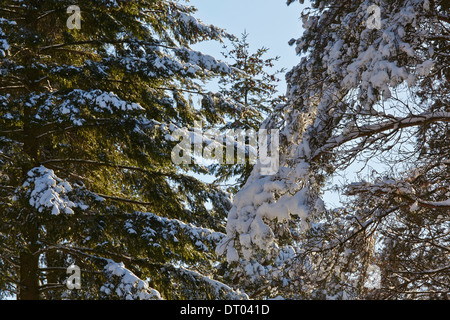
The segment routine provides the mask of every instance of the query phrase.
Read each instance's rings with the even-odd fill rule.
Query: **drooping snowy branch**
[[[450,122],[450,112],[426,112],[419,115],[413,115],[401,118],[395,118],[375,124],[371,124],[363,125],[358,127],[354,126],[346,130],[340,135],[329,138],[327,142],[312,155],[313,159],[325,152],[330,151],[339,146],[353,140],[364,137],[369,137],[370,141],[372,141],[383,135],[387,131],[394,131],[409,127],[420,126],[437,122]],[[363,146],[360,146],[359,150],[362,150]]]
[[[11,21],[7,19],[3,18],[0,18],[0,56],[1,58],[5,57],[8,50],[9,50],[10,46],[7,41],[5,31],[3,31],[2,26],[3,25],[14,25],[16,24],[15,21]]]
[[[249,299],[248,295],[243,292],[239,290],[235,290],[229,286],[221,282],[201,274],[197,271],[191,270],[181,266],[182,267],[174,267],[166,268],[166,272],[178,274],[185,278],[188,284],[192,285],[194,287],[200,287],[203,289],[198,291],[195,295],[196,299],[205,299],[209,295],[215,296],[220,299],[231,300],[247,300]]]
[[[416,211],[419,207],[423,207],[440,210],[446,210],[450,209],[450,203],[449,199],[438,201],[434,201],[424,200],[420,198],[412,184],[408,182],[397,181],[390,179],[384,179],[374,183],[363,182],[353,183],[348,186],[346,191],[348,195],[354,195],[366,193],[381,197],[386,196],[397,196],[405,200],[410,206],[410,211]],[[450,196],[450,191],[445,194]],[[431,181],[428,183],[431,185]]]
[[[78,201],[73,202],[69,198],[67,194],[72,191],[72,187],[68,182],[61,179],[56,176],[53,170],[40,166],[29,171],[27,181],[23,184],[22,188],[29,189],[26,196],[29,197],[29,204],[35,208],[40,212],[44,212],[44,210],[51,210],[52,215],[57,215],[61,213],[68,214],[73,214],[73,208],[87,209],[88,206],[82,202]]]
[[[165,244],[161,242],[160,238],[162,234],[164,241],[172,242],[176,242],[182,241],[176,237],[183,237],[182,243],[186,244],[189,243],[193,245],[199,252],[209,252],[225,235],[207,228],[198,227],[192,224],[188,224],[176,219],[170,219],[165,217],[161,217],[152,213],[136,212],[125,222],[124,226],[127,232],[131,234],[136,234],[142,239],[146,241],[148,246],[162,247]]]
[[[116,295],[119,299],[130,300],[163,300],[160,294],[157,290],[150,288],[147,282],[137,277],[134,273],[127,269],[123,263],[118,263],[108,259],[108,263],[105,265],[104,269],[109,278],[109,282],[104,283],[100,290],[109,299]]]

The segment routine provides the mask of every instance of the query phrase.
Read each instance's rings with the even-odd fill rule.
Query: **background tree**
[[[232,39],[229,46],[224,45],[222,54],[230,66],[242,72],[233,73],[230,77],[222,77],[219,81],[219,89],[220,93],[238,103],[241,107],[239,111],[229,117],[225,125],[221,126],[220,130],[224,132],[235,129],[244,130],[254,130],[256,133],[260,128],[263,120],[267,118],[279,104],[285,101],[285,97],[279,93],[278,88],[280,80],[278,76],[284,73],[285,69],[271,71],[280,57],[266,57],[269,51],[266,47],[259,48],[253,53],[251,53],[248,38],[249,34],[245,31],[239,39]],[[248,178],[254,165],[248,162],[244,164],[220,165],[214,166],[214,171],[216,175],[216,183],[227,182],[234,182],[228,190],[232,193],[236,193]]]
[[[186,130],[199,120],[210,126],[217,124],[226,114],[237,112],[236,104],[220,95],[204,91],[202,84],[218,75],[226,77],[233,73],[233,68],[211,57],[190,49],[190,45],[203,40],[219,40],[232,37],[219,28],[204,24],[192,16],[196,9],[177,1],[106,1],[1,0],[0,8],[0,296],[15,295],[20,299],[73,299],[246,298],[221,282],[216,270],[215,245],[223,236],[226,211],[230,206],[228,196],[219,189],[193,178],[192,173],[210,173],[196,162],[190,166],[173,164],[170,153],[177,142],[170,136],[174,129]],[[82,290],[68,290],[65,284],[67,267],[73,264],[81,268]],[[77,4],[81,11],[81,29],[67,27],[67,7]],[[188,94],[218,97],[217,102],[194,106]]]
[[[246,185],[236,195],[227,220],[227,235],[216,251],[226,255],[236,276],[236,283],[254,298],[280,295],[293,298],[319,298],[448,299],[450,279],[449,258],[450,233],[448,124],[450,120],[448,73],[449,8],[446,1],[406,0],[376,2],[380,9],[380,28],[369,28],[366,21],[373,18],[372,1],[340,2],[316,0],[302,14],[305,32],[301,38],[291,42],[302,57],[301,62],[288,73],[288,102],[266,121],[264,127],[280,129],[280,171],[274,176],[261,176],[256,166]],[[341,208],[327,208],[322,199],[323,190],[330,187],[333,178],[345,172],[355,162],[365,165],[364,178],[345,185],[340,190],[346,197]],[[375,160],[384,166],[374,166]]]
[[[269,69],[273,68],[280,57],[265,58],[270,49],[263,47],[258,49],[253,53],[250,52],[250,45],[248,41],[248,33],[244,32],[239,39],[231,40],[231,47],[224,46],[223,56],[228,60],[230,66],[242,71],[244,73],[235,73],[230,77],[224,77],[220,79],[219,84],[221,93],[230,97],[235,101],[244,105],[245,109],[240,114],[236,115],[234,121],[228,125],[231,128],[251,128],[257,130],[259,129],[262,121],[270,115],[276,105],[284,101],[284,96],[279,94],[277,88],[280,81],[278,76],[286,71],[283,69],[278,70],[269,73]]]

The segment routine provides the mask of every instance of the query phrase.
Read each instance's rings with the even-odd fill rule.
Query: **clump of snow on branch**
[[[88,91],[76,89],[63,96],[51,93],[45,93],[39,94],[33,93],[28,96],[24,106],[31,107],[36,105],[40,105],[36,112],[35,117],[38,120],[47,118],[49,113],[60,122],[68,120],[75,125],[82,125],[86,120],[86,115],[80,110],[85,106],[90,109],[89,112],[106,113],[113,114],[117,112],[142,111],[143,107],[136,103],[131,103],[122,99],[112,92],[105,92],[97,89]]]
[[[8,43],[6,39],[6,35],[1,26],[4,25],[8,24],[12,25],[16,24],[15,21],[10,21],[4,18],[0,18],[0,57],[5,57],[8,50],[9,50],[10,46]]]
[[[196,9],[190,6],[186,6],[174,1],[170,1],[170,12],[168,17],[172,23],[174,23],[179,28],[182,33],[193,33],[197,35],[203,35],[204,39],[202,40],[211,39],[219,40],[224,37],[229,38],[233,38],[232,34],[229,34],[222,29],[213,25],[206,24],[200,20],[191,15]],[[191,41],[196,42],[199,40],[192,38]]]
[[[224,234],[207,228],[198,227],[190,223],[185,223],[177,219],[170,219],[165,217],[161,217],[153,213],[145,212],[135,212],[133,215],[133,219],[126,220],[124,225],[128,233],[133,234],[139,233],[141,237],[153,245],[160,246],[154,241],[163,234],[165,239],[169,239],[175,242],[179,242],[176,236],[180,234],[189,237],[198,250],[205,252],[209,252],[208,248],[213,246],[223,239]]]
[[[219,281],[212,279],[197,272],[183,267],[178,267],[180,268],[175,268],[176,271],[191,282],[194,283],[200,283],[198,282],[204,283],[208,286],[209,290],[213,289],[215,296],[220,297],[226,300],[247,300],[249,299],[248,295],[243,292],[239,290],[235,290],[229,286]]]
[[[102,292],[107,296],[116,295],[119,299],[132,300],[163,300],[160,294],[157,290],[150,288],[147,282],[137,277],[134,273],[127,269],[123,263],[118,263],[108,259],[108,262],[104,269],[109,278],[109,282],[105,283],[100,290]]]
[[[80,202],[72,202],[67,195],[72,191],[72,186],[66,181],[56,176],[53,170],[48,169],[43,166],[40,166],[29,171],[27,181],[23,184],[22,188],[29,188],[28,194],[29,200],[29,204],[40,212],[42,212],[47,209],[51,209],[52,215],[57,215],[61,213],[68,214],[73,214],[73,208],[78,207],[85,210],[88,206]]]
[[[189,69],[197,70],[200,66],[201,69],[212,71],[218,73],[224,73],[231,74],[234,70],[233,68],[229,67],[226,63],[218,61],[213,57],[202,53],[197,51],[191,50],[186,48],[183,48],[176,51],[188,64]]]

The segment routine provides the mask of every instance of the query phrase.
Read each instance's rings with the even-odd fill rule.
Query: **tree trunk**
[[[38,218],[33,210],[24,213],[25,215],[25,220],[23,222],[23,234],[26,245],[20,253],[20,285],[18,299],[21,300],[39,300],[39,254],[36,253],[40,246],[38,245],[39,237],[39,225]],[[28,171],[34,167],[38,156],[39,144],[35,137],[36,133],[29,127],[30,110],[26,107],[24,110],[24,119],[26,119],[24,126],[24,131],[23,150],[28,155],[30,163],[22,166],[22,174],[25,180],[26,179]]]
[[[28,216],[28,222],[25,227],[26,235],[25,239],[26,239],[29,245],[20,252],[20,285],[18,299],[21,300],[39,300],[39,254],[35,254],[39,248],[37,244],[38,242],[38,234],[39,230],[34,217],[31,212]]]
[[[21,286],[19,290],[18,300],[39,300],[39,289],[38,266],[38,257],[29,252],[22,251],[20,257],[20,272]]]

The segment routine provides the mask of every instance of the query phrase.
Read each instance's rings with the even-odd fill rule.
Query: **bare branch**
[[[404,128],[428,124],[436,122],[450,122],[450,112],[431,112],[418,115],[412,115],[407,117],[394,119],[379,123],[380,124],[371,124],[358,127],[353,130],[331,138],[324,145],[315,152],[312,158],[314,160],[324,153],[328,152],[337,147],[347,142],[364,137],[371,137],[389,130],[398,130]]]

